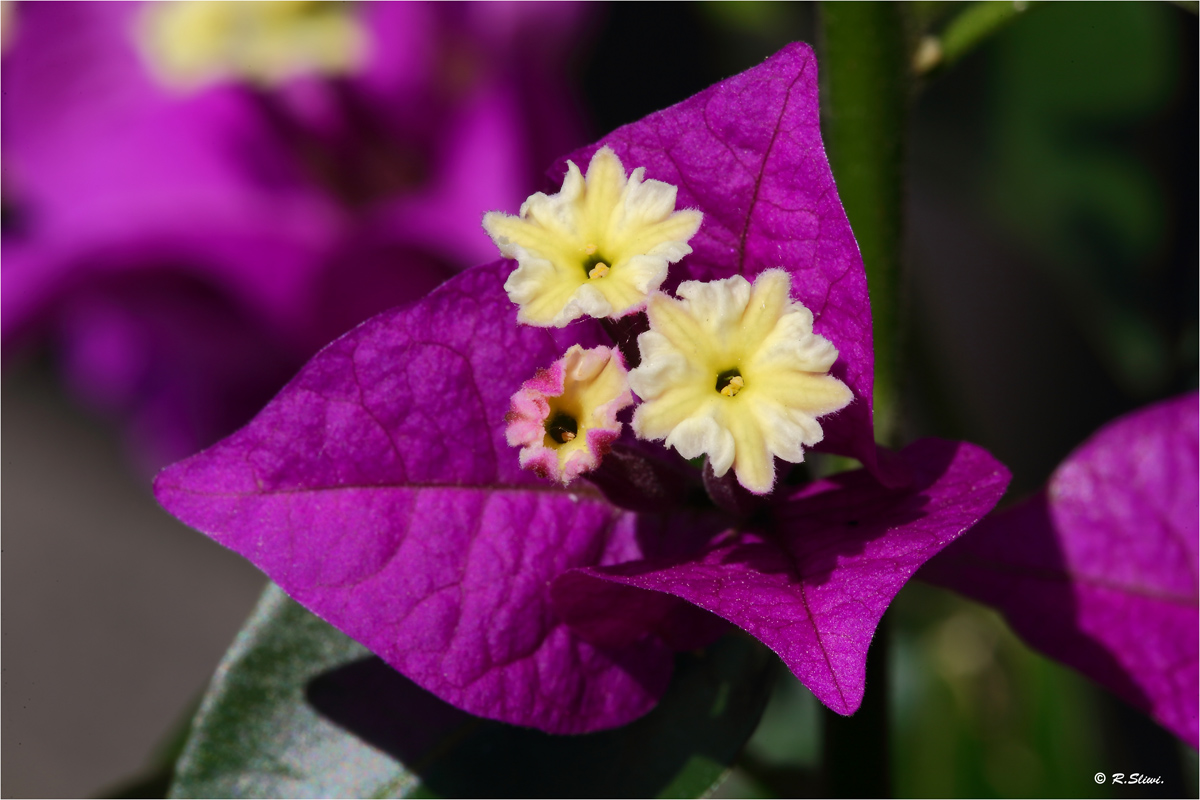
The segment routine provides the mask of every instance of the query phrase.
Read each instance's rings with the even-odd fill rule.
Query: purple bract
[[[603,326],[589,319],[558,330],[520,326],[502,286],[513,265],[505,260],[464,272],[414,305],[377,316],[322,350],[250,425],[217,445],[160,473],[155,492],[170,512],[253,561],[300,603],[362,643],[424,688],[471,713],[557,733],[577,733],[622,725],[651,708],[670,680],[673,650],[703,645],[732,623],[762,639],[831,709],[851,714],[862,700],[865,652],[881,615],[895,593],[920,565],[991,509],[1009,481],[1004,467],[973,445],[935,440],[918,441],[880,467],[872,439],[870,312],[861,260],[835,189],[819,136],[815,58],[798,43],[751,70],[606,137],[627,166],[679,186],[680,202],[705,214],[692,254],[671,268],[668,284],[782,267],[793,276],[793,297],[813,311],[816,329],[842,352],[833,370],[857,396],[849,408],[823,419],[829,451],[861,458],[869,468],[801,486],[782,484],[751,515],[721,510],[705,501],[699,472],[669,452],[624,436],[590,481],[558,486],[519,468],[517,451],[506,443],[504,418],[520,386],[574,344],[606,344]],[[585,164],[594,147],[571,157]]]
[[[928,564],[919,576],[1001,609],[1014,628],[1033,646],[1088,675],[1152,717],[1196,748],[1199,739],[1197,718],[1200,599],[1197,589],[1200,499],[1200,404],[1193,393],[1134,412],[1103,428],[1061,463],[1044,490],[1022,503],[986,519],[976,529]]]

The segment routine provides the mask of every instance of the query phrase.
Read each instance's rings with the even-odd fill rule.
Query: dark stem
[[[748,518],[765,505],[765,498],[753,494],[739,484],[734,471],[731,467],[723,476],[717,477],[706,460],[703,470],[703,485],[708,496],[715,505],[722,510],[739,517]]]
[[[686,506],[697,506],[703,503],[704,491],[694,470],[683,460],[661,450],[656,452],[644,442],[619,442],[614,445],[595,470],[585,475],[586,479],[598,487],[610,502],[620,507],[640,512],[659,513]]]
[[[627,368],[632,369],[640,365],[640,353],[637,343],[637,336],[649,330],[648,318],[644,312],[638,312],[618,319],[606,318],[600,320],[601,324],[623,356]]]
[[[885,614],[879,625],[869,650],[866,667],[866,689],[862,705],[853,716],[844,717],[826,708],[822,708],[823,724],[822,775],[826,797],[891,797],[888,727],[888,689],[889,614]]]

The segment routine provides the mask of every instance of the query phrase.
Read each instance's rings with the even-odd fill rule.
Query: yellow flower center
[[[244,79],[264,85],[273,85],[304,73],[347,74],[359,68],[365,60],[368,42],[366,30],[350,12],[349,4],[284,0],[276,2],[213,2],[185,1],[148,3],[139,21],[138,42],[152,72],[168,85],[187,89],[225,79]]]

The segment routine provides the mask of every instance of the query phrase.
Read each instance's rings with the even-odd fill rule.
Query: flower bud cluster
[[[674,211],[676,187],[644,178],[640,167],[627,177],[618,156],[605,146],[594,155],[585,178],[571,162],[561,192],[552,196],[536,193],[523,204],[518,218],[491,211],[483,224],[504,255],[519,262],[504,286],[523,324],[561,327],[582,316],[615,318],[645,310],[650,329],[637,338],[641,364],[630,372],[616,349],[571,347],[563,357],[526,382],[513,397],[506,434],[509,444],[521,447],[520,465],[565,484],[596,467],[623,427],[616,414],[639,398],[631,429],[640,439],[662,441],[689,459],[704,456],[718,478],[733,469],[739,484],[755,494],[769,494],[775,483],[775,458],[796,464],[824,436],[817,418],[841,409],[854,398],[846,384],[828,374],[839,354],[833,344],[813,331],[813,313],[790,297],[791,277],[783,268],[762,271],[753,283],[740,276],[709,282],[683,281],[673,297],[659,290],[671,264],[692,252],[687,243],[703,221],[698,210]]]

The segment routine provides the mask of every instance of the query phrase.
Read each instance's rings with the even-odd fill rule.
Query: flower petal
[[[546,368],[541,369],[513,395],[511,409],[505,417],[507,443],[522,447],[519,458],[522,467],[532,470],[541,477],[567,485],[577,477],[596,468],[613,443],[620,435],[623,425],[617,418],[618,413],[633,402],[622,357],[618,351],[607,347],[585,349],[577,344],[570,347],[562,357]]]
[[[726,425],[735,443],[735,458],[733,464],[738,481],[742,486],[757,494],[766,494],[773,488],[775,475],[774,456],[767,448],[767,438],[760,415],[752,412],[739,414],[725,413]],[[714,474],[718,474],[714,465]]]

